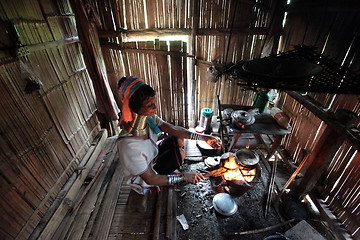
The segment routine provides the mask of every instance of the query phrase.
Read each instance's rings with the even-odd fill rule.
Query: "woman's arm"
[[[175,126],[167,122],[163,122],[161,126],[159,126],[160,130],[174,136],[178,138],[183,138],[185,139],[190,138],[190,131],[183,127],[177,126]]]
[[[160,186],[169,185],[168,178],[168,176],[166,175],[160,175],[155,172],[151,167],[148,167],[146,171],[142,174],[140,176],[147,184],[151,185],[155,185]],[[204,177],[200,174],[194,172],[190,172],[188,173],[182,173],[182,174],[184,177],[184,181],[186,181],[194,184],[204,179]]]
[[[185,128],[179,126],[175,126],[169,123],[165,122],[162,122],[164,123],[160,126],[159,127],[161,130],[162,131],[170,134],[178,138],[190,139],[191,137],[191,131],[190,131]],[[222,146],[221,145],[220,139],[214,137],[210,135],[205,134],[201,134],[201,136],[196,140],[200,140],[204,141],[212,147],[216,149],[218,149]]]

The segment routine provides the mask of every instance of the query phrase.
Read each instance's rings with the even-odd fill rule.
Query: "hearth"
[[[220,192],[226,192],[233,195],[241,195],[258,183],[261,175],[261,169],[258,163],[259,157],[257,153],[249,149],[241,149],[234,153],[231,152],[225,153],[221,156],[218,166],[212,166],[207,170],[211,171],[203,175],[206,177],[210,177],[215,191]]]

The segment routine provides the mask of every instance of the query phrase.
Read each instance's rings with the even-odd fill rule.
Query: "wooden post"
[[[190,79],[192,86],[190,86],[189,91],[191,88],[191,104],[190,102],[191,109],[188,109],[190,117],[190,121],[191,123],[190,127],[195,127],[196,121],[195,123],[196,117],[195,107],[196,99],[196,74],[195,69],[196,61],[195,57],[191,59],[191,62],[189,71],[190,75]],[[193,1],[192,12],[193,10],[192,17],[192,29],[191,34],[189,39],[190,55],[196,56],[196,39],[199,23],[199,1]]]
[[[321,136],[314,149],[310,154],[306,164],[306,171],[303,178],[300,181],[290,192],[292,196],[300,200],[304,199],[307,194],[312,190],[320,178],[325,168],[325,167],[329,165],[334,155],[339,148],[343,142],[343,138],[340,137],[336,132],[331,129],[331,127],[327,126],[322,136]]]

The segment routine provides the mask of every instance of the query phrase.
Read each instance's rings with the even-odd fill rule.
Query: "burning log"
[[[245,149],[241,153],[241,154],[226,153],[221,156],[220,165],[219,163],[218,168],[210,172],[203,174],[204,177],[213,177],[220,182],[216,184],[216,187],[222,187],[220,188],[228,187],[224,190],[228,192],[232,192],[235,194],[243,193],[252,187],[255,179],[260,175],[260,169],[257,165],[257,161],[250,160],[249,158],[256,156],[257,157],[256,153],[253,153],[251,150]],[[245,150],[246,155],[242,154]],[[239,156],[241,158],[239,161]]]
[[[207,177],[218,177],[224,174],[227,170],[226,168],[222,167],[220,168],[219,168],[208,173],[202,175],[206,178]]]

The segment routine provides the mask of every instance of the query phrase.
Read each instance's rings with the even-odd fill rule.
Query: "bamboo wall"
[[[93,88],[83,60],[74,20],[69,2],[65,1],[0,1],[1,26],[0,75],[0,184],[1,188],[0,203],[0,239],[27,239],[30,235],[88,150],[92,140],[99,130],[98,120],[95,114],[96,108]],[[40,89],[36,89],[36,85],[30,85],[37,80],[41,81]]]
[[[148,1],[123,1],[106,2],[100,1],[95,2],[102,19],[103,47],[121,50],[103,50],[113,91],[116,96],[116,83],[122,75],[141,75],[158,90],[167,92],[167,96],[160,92],[159,113],[165,120],[185,126],[195,124],[203,107],[211,107],[216,114],[218,111],[217,94],[222,104],[238,104],[251,105],[253,100],[254,92],[248,89],[243,89],[234,81],[223,79],[217,83],[212,82],[208,69],[213,63],[235,62],[241,60],[248,60],[260,56],[265,40],[266,28],[269,24],[270,9],[265,1],[261,4],[237,1],[166,1],[162,0]],[[188,57],[179,58],[173,53],[179,51],[170,45],[171,52],[166,53],[169,57],[163,56],[168,48],[164,45],[159,47],[144,43],[124,43],[123,38],[135,32],[140,36],[141,32],[135,30],[143,30],[143,37],[148,35],[147,31],[156,29],[155,34],[164,29],[181,29],[176,34],[190,35],[189,45],[192,45],[191,38],[195,39],[196,48],[195,57],[197,62],[195,75],[188,78],[189,71],[186,66],[191,66],[194,56],[190,53]],[[118,31],[125,28],[129,31],[125,34],[109,35],[111,31]],[[163,54],[147,51],[128,51],[132,49],[161,50]],[[191,95],[192,100],[188,104],[185,96]],[[196,30],[191,29],[192,23],[196,21]],[[229,30],[232,26],[235,29],[233,35]],[[199,32],[198,34],[190,36],[191,31]],[[169,89],[168,85],[173,86],[171,91],[164,89]],[[181,52],[185,53],[187,49],[183,47]],[[187,106],[181,107],[183,102]],[[172,70],[166,69],[169,65]],[[179,95],[175,92],[180,90]],[[114,57],[114,61],[110,60]]]
[[[295,1],[288,8],[287,19],[284,30],[281,51],[291,50],[293,45],[302,44],[310,46],[316,46],[319,53],[329,57],[343,66],[348,67],[359,74],[360,67],[359,56],[360,39],[358,33],[360,25],[360,13],[351,6],[349,1],[340,5],[330,2],[326,5],[321,4],[311,1]],[[359,174],[359,149],[353,147],[354,142],[350,142],[344,139],[343,143],[334,156],[331,157],[330,165],[326,167],[321,180],[318,184],[321,189],[320,193],[321,197],[346,228],[355,240],[360,238],[359,227],[359,211],[358,207],[360,203],[359,197],[360,193],[359,185],[360,181]],[[283,143],[297,164],[303,159],[302,149],[312,150],[326,127],[326,123],[322,121],[298,102],[289,96],[283,93],[279,104],[290,118],[293,127],[292,134],[285,137]],[[307,93],[310,97],[316,101],[320,107],[337,117],[336,110],[345,109],[360,115],[360,106],[359,95],[329,94]]]
[[[112,49],[103,49],[104,59],[113,61],[107,63],[107,70],[114,73],[111,78],[113,81],[113,88],[114,94],[118,97],[117,88],[115,84],[122,76],[137,76],[143,78],[147,83],[153,87],[157,95],[157,105],[158,107],[157,114],[164,119],[172,123],[179,125],[186,126],[187,122],[186,110],[187,104],[187,100],[186,96],[188,83],[186,73],[187,69],[186,58],[182,57],[184,50],[186,53],[187,45],[180,41],[170,41],[168,46],[166,41],[141,41],[135,42],[122,43],[126,49],[120,52]],[[155,50],[163,51],[159,54],[151,54]],[[169,49],[170,56],[166,55]],[[111,57],[116,56],[116,61]],[[117,71],[121,69],[125,69],[122,71]]]

